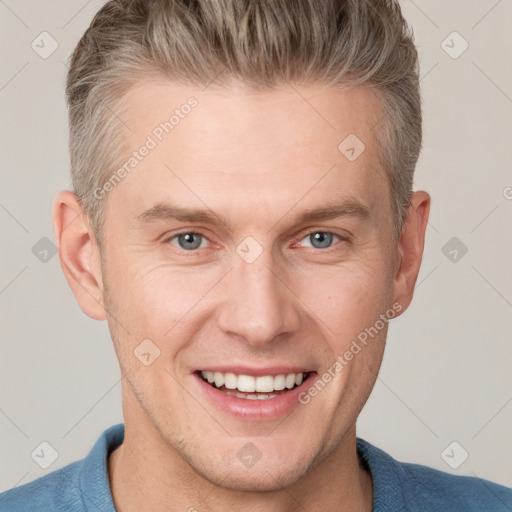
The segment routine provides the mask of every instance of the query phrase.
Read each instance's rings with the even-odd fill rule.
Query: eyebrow
[[[222,224],[226,226],[230,225],[225,219],[208,208],[204,209],[196,209],[179,207],[170,203],[165,202],[161,202],[138,215],[137,218],[142,224],[148,224],[156,221],[165,220],[176,220],[186,222],[208,224],[214,226]],[[324,221],[344,217],[352,217],[362,219],[367,219],[370,215],[370,208],[366,205],[352,198],[348,198],[343,201],[307,210],[301,213],[295,220],[295,224],[303,224],[309,222]],[[276,224],[289,214],[290,209]]]

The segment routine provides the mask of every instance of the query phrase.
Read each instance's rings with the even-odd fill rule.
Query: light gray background
[[[512,45],[512,0],[403,0],[403,10],[415,33],[420,55],[424,109],[424,147],[417,170],[415,188],[428,190],[433,200],[423,262],[413,303],[404,315],[392,321],[381,374],[359,421],[358,435],[384,449],[400,460],[420,463],[458,474],[477,475],[512,487],[512,268],[512,71],[510,52]],[[106,323],[94,321],[80,311],[63,275],[56,255],[44,263],[33,254],[32,247],[44,236],[54,241],[51,220],[52,201],[59,189],[70,188],[67,146],[67,120],[64,100],[65,62],[102,2],[97,0],[0,0],[2,66],[0,76],[2,186],[0,200],[1,245],[0,294],[2,313],[0,427],[0,490],[24,483],[86,455],[103,429],[122,420],[120,375]],[[40,468],[30,455],[45,440],[58,451],[58,459],[46,470]],[[30,47],[43,30],[49,32],[60,47],[45,60]],[[446,53],[440,43],[456,30],[470,45],[456,60]],[[443,246],[454,236],[467,246],[468,252],[455,263],[442,253]],[[452,469],[440,455],[451,442],[458,442],[449,461],[460,461],[464,448],[470,456],[458,469]],[[462,48],[460,39],[447,39],[452,52]]]

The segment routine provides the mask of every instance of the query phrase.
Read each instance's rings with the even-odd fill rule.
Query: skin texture
[[[379,100],[369,88],[328,89],[320,85],[282,86],[259,94],[240,84],[223,89],[197,87],[164,81],[141,84],[129,92],[121,117],[131,131],[125,131],[127,156],[142,145],[153,129],[193,95],[198,105],[106,196],[105,241],[101,257],[91,228],[72,191],[61,191],[54,202],[54,226],[62,268],[82,310],[90,317],[108,322],[123,377],[122,383],[125,441],[109,458],[109,475],[117,510],[243,510],[254,511],[334,510],[371,511],[373,496],[371,476],[358,465],[355,421],[374,386],[384,351],[388,323],[309,403],[276,420],[246,420],[217,409],[200,390],[192,371],[221,364],[244,365],[259,368],[281,364],[309,368],[322,375],[364,330],[395,304],[404,312],[411,300],[421,261],[431,197],[424,191],[414,192],[400,241],[393,242],[389,192],[374,136],[380,114]],[[143,222],[136,217],[159,202],[171,202],[181,207],[207,209],[225,219],[225,224],[213,225],[165,219]],[[302,212],[348,198],[368,206],[369,214],[366,218],[351,215],[301,224],[295,222]],[[366,149],[355,161],[349,161],[337,148],[351,132],[364,142]],[[151,339],[161,354],[147,367],[133,353],[143,339]],[[248,235],[257,241],[263,253],[249,264],[235,250]],[[236,453],[249,441],[263,454],[254,467],[244,467]],[[308,236],[311,230],[334,234],[331,245],[324,249]],[[193,250],[175,234],[201,233],[201,247]]]

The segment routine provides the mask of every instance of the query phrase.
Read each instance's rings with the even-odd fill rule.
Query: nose
[[[218,311],[217,320],[220,329],[228,335],[240,337],[246,343],[256,347],[262,347],[276,339],[279,335],[290,334],[300,328],[301,315],[298,306],[299,302],[274,261],[269,251],[264,251],[255,262],[248,263],[235,254],[234,267],[228,275],[224,287],[224,300]]]

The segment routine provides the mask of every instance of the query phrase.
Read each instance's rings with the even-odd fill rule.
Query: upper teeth
[[[242,392],[269,392],[287,389],[291,389],[296,385],[301,384],[304,378],[304,373],[281,374],[276,376],[271,375],[255,377],[247,375],[237,375],[233,373],[226,373],[207,371],[201,371],[202,377],[210,383],[214,383],[216,387],[220,388],[224,385],[227,389],[237,389]]]

